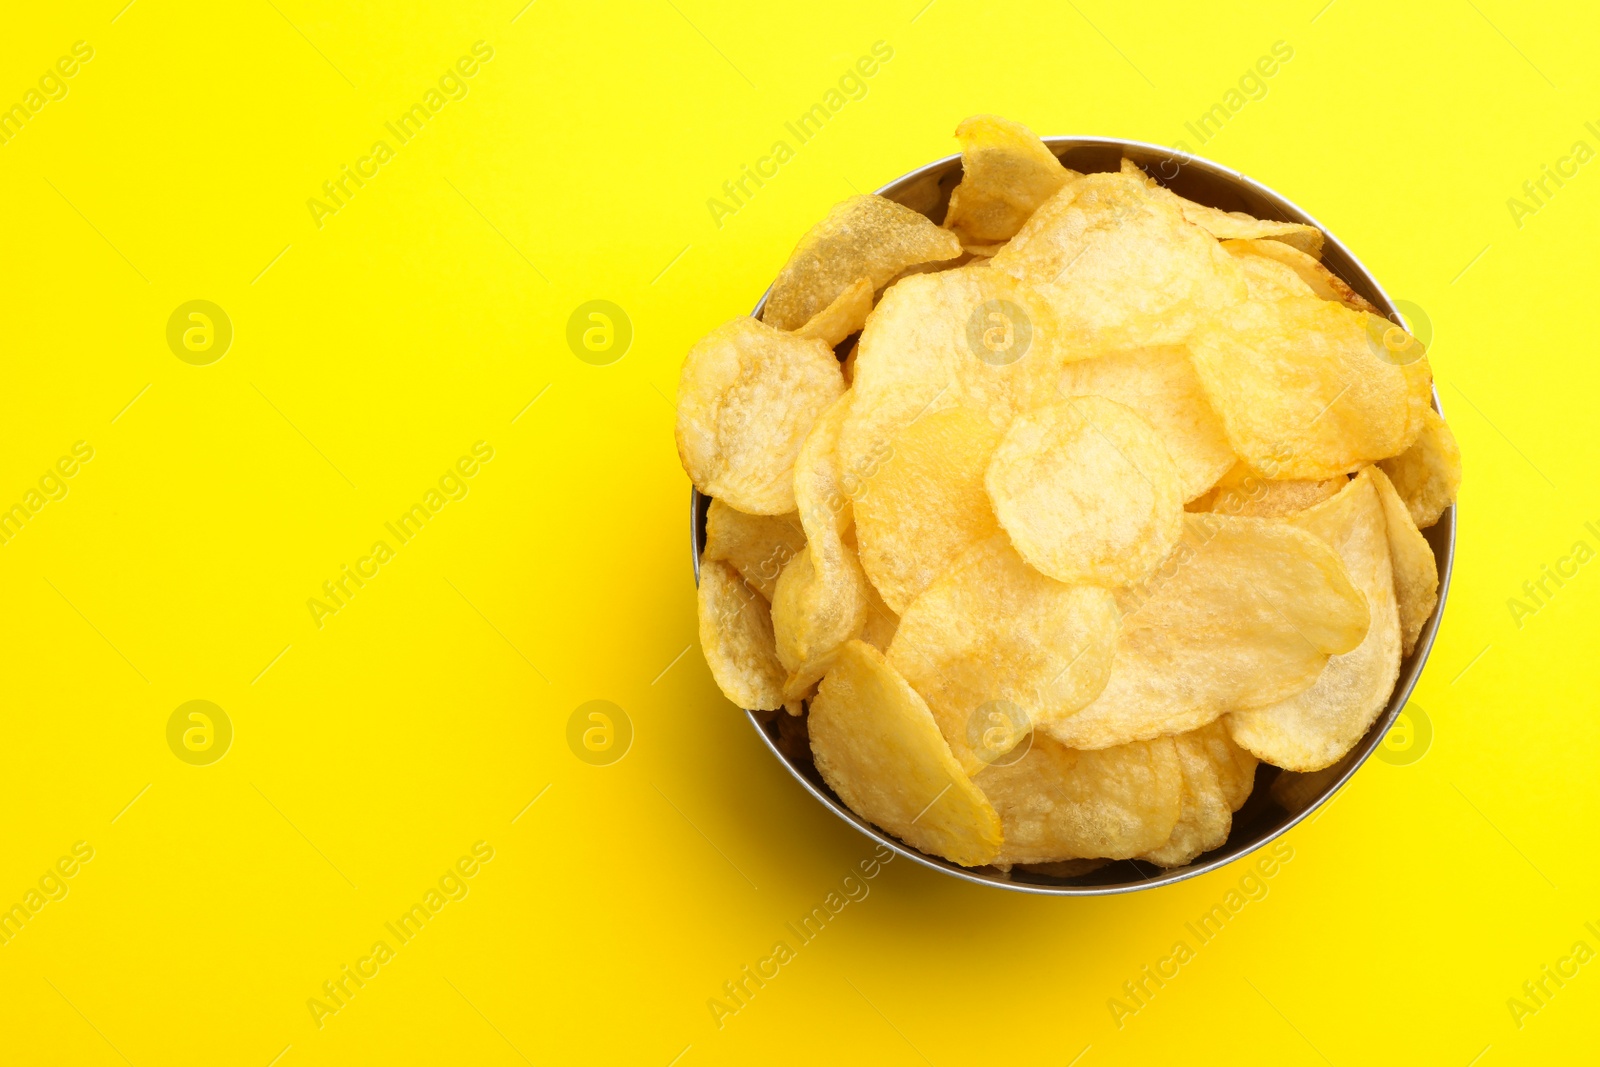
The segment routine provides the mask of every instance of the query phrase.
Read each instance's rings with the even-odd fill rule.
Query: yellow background
[[[1506,1002],[1600,923],[1594,757],[1600,567],[1590,564],[1519,628],[1506,602],[1597,523],[1593,329],[1600,165],[1592,162],[1519,228],[1505,202],[1580,139],[1600,150],[1595,13],[1579,3],[1316,1],[1276,5],[992,4],[969,0],[784,5],[668,0],[613,6],[550,0],[431,4],[101,2],[10,7],[0,39],[0,105],[16,101],[79,39],[95,54],[0,152],[4,204],[0,504],[10,506],[80,439],[95,455],[0,553],[3,653],[0,906],[19,900],[79,840],[95,854],[0,952],[0,1060],[85,1064],[742,1063],[1553,1063],[1592,1058],[1600,969],[1593,961],[1518,1028]],[[800,233],[834,202],[952,151],[956,121],[979,110],[1008,115],[1039,131],[1178,142],[1257,177],[1309,209],[1434,324],[1433,368],[1466,460],[1455,580],[1439,639],[1414,700],[1434,725],[1430,751],[1408,766],[1371,761],[1321,816],[1287,835],[1295,855],[1222,933],[1119,1030],[1107,1006],[1246,873],[1242,864],[1163,890],[1096,900],[1035,899],[969,886],[898,860],[720,1030],[706,1005],[872,851],[869,842],[807,798],[714,688],[696,646],[684,479],[671,444],[677,367],[693,338],[752,306]],[[705,203],[880,40],[894,56],[792,161],[719,229]],[[479,440],[495,449],[469,486],[319,629],[306,605]],[[453,901],[320,1028],[307,1005],[480,840],[495,852]],[[635,327],[626,357],[604,367],[579,361],[564,340],[568,315],[592,298],[617,302]],[[565,740],[572,710],[595,698],[620,705],[635,730],[631,750],[609,767],[581,763]],[[194,367],[167,348],[167,317],[192,298],[225,308],[235,336],[222,360]],[[224,759],[193,767],[167,747],[168,716],[194,698],[220,705],[236,732]],[[398,147],[384,130],[480,39],[495,53],[412,142]],[[1294,55],[1207,145],[1184,131],[1281,39]],[[396,155],[319,229],[305,203],[383,137]]]

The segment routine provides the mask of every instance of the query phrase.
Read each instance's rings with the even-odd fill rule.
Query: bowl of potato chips
[[[976,883],[1057,896],[1116,893],[1165,884],[1217,868],[1273,840],[1331,796],[1385,739],[1423,669],[1448,588],[1461,455],[1439,409],[1425,350],[1385,292],[1348,249],[1293,203],[1234,170],[1159,146],[1111,138],[1040,137],[1008,119],[975,115],[956,129],[962,151],[839,205],[804,235],[753,314],[716,327],[687,353],[678,392],[677,447],[693,486],[691,516],[701,646],[716,682],[800,784],[843,819],[916,862]]]

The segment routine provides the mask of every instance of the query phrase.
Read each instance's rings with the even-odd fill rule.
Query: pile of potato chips
[[[1095,860],[1139,859],[1172,868],[1224,843],[1263,762],[1301,773],[1329,767],[1350,750],[1387,706],[1401,664],[1437,604],[1437,563],[1422,534],[1456,498],[1461,462],[1451,431],[1431,407],[1431,372],[1421,345],[1318,261],[1324,235],[1313,227],[1224,212],[1182,199],[1125,159],[1119,172],[1077,174],[1022,125],[982,115],[960,125],[963,171],[943,225],[877,195],[843,201],[802,238],[772,287],[761,316],[720,325],[688,352],[678,394],[677,444],[685,470],[710,503],[699,583],[699,637],[716,682],[743,709],[787,712],[779,733],[805,739],[819,774],[854,812],[915,847],[962,865],[1072,872]]]

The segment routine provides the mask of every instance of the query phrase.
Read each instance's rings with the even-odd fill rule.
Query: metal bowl
[[[1078,876],[1058,876],[1021,869],[965,868],[913,848],[857,816],[829,788],[813,766],[796,721],[784,714],[747,712],[750,722],[774,756],[814,798],[865,835],[924,867],[976,884],[1041,895],[1086,896],[1123,893],[1175,883],[1221,867],[1273,841],[1330,799],[1379,746],[1412,692],[1433,644],[1448,593],[1454,550],[1456,513],[1453,506],[1424,534],[1434,552],[1439,570],[1439,600],[1411,655],[1404,659],[1388,706],[1353,749],[1331,768],[1297,777],[1294,788],[1271,788],[1284,771],[1263,763],[1258,767],[1254,791],[1234,816],[1229,840],[1183,867],[1166,869],[1137,860],[1115,861]],[[1124,156],[1135,161],[1160,183],[1191,200],[1227,211],[1244,211],[1258,218],[1310,224],[1326,234],[1322,263],[1394,321],[1406,321],[1377,281],[1342,242],[1301,208],[1264,185],[1219,164],[1153,144],[1112,138],[1048,137],[1043,140],[1067,167],[1083,172],[1117,171]],[[922,167],[876,190],[940,223],[962,172],[960,155],[951,155]],[[692,548],[697,582],[709,499],[695,490],[691,506]],[[765,294],[753,313],[759,317],[766,300]]]

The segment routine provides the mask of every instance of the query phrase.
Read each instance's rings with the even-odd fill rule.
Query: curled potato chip
[[[825,781],[853,811],[914,847],[967,867],[992,862],[1001,846],[1001,826],[995,810],[957,764],[923,700],[875,648],[861,641],[851,641],[841,649],[811,704],[808,724],[814,763]]]
[[[846,389],[833,350],[818,340],[797,337],[745,317],[717,327],[691,349],[682,368],[677,403],[676,439],[681,462],[698,490],[750,515],[780,515],[795,510],[793,468],[802,443],[821,412]]]
[[[899,625],[899,616],[884,601],[876,588],[869,581],[866,588],[868,605],[867,622],[861,634],[861,639],[886,654]]]
[[[774,710],[784,705],[782,691],[785,673],[775,653],[772,622],[766,600],[745,584],[731,565],[723,561],[702,559],[698,595],[698,618],[699,640],[715,681],[726,697],[741,708],[752,710]]]
[[[1166,737],[1095,751],[1073,751],[1047,737],[1036,736],[1028,753],[1015,763],[990,765],[973,779],[998,812],[1005,837],[997,861],[1004,863],[1045,863],[1089,857],[1128,859],[1158,847],[1170,838],[1181,812],[1182,774],[1174,741]]]
[[[1435,525],[1445,509],[1455,502],[1461,478],[1461,455],[1453,434],[1444,419],[1428,406],[1422,413],[1423,426],[1415,441],[1400,455],[1382,460],[1379,464],[1407,506],[1418,529]]]
[[[961,254],[960,240],[912,209],[872,194],[844,200],[802,238],[770,288],[761,321],[780,329],[795,330],[824,310],[860,278],[868,278],[876,291],[909,266],[953,259]]]
[[[1401,655],[1410,655],[1416,644],[1422,628],[1437,606],[1438,583],[1437,564],[1431,547],[1416,526],[1408,509],[1381,468],[1372,468],[1371,472],[1382,504],[1394,578],[1394,587],[1402,640]]]
[[[1177,204],[1185,218],[1219,241],[1260,238],[1282,243],[1312,256],[1320,256],[1325,236],[1317,228],[1302,224],[1257,219],[1242,212],[1225,212],[1181,197],[1162,186],[1131,161],[1124,158],[1122,162],[1122,173],[1140,177],[1149,184],[1152,194],[1163,199],[1169,198]]]
[[[806,439],[795,464],[794,490],[799,518],[807,536],[807,544],[784,569],[776,585],[772,614],[778,657],[790,674],[784,688],[789,700],[805,694],[822,676],[840,645],[861,633],[868,620],[867,581],[854,552],[843,540],[852,523],[852,508],[841,487],[838,459],[838,434],[854,398],[848,390],[822,414]]]
[[[840,439],[846,489],[852,497],[860,495],[886,459],[900,430],[926,413],[960,405],[981,413],[1000,431],[1017,415],[1051,399],[1064,357],[1062,332],[1049,305],[1030,287],[981,263],[954,270],[908,277],[887,290],[869,318],[859,341],[852,383],[857,398]]]
[[[942,577],[926,589],[903,614],[888,653],[889,660],[927,702],[955,757],[969,772],[1005,754],[1026,736],[1028,727],[1055,722],[1089,702],[1105,683],[1118,621],[1113,594],[1096,586],[1069,586],[1030,569],[1001,533],[972,546]],[[1000,705],[1017,721],[1007,737],[978,741],[990,722],[989,711]]]
[[[874,286],[870,278],[863,277],[842,291],[836,299],[795,331],[798,336],[821,340],[831,348],[841,343],[845,338],[861,329],[873,307]]]
[[[1077,713],[1046,727],[1054,738],[1074,748],[1095,749],[1198,728],[1234,709],[1272,703],[1313,685],[1331,656],[1357,647],[1368,629],[1367,605],[1338,555],[1318,538],[1281,520],[1190,514],[1184,518],[1184,537],[1154,575],[1117,595],[1122,618],[1105,689]]]
[[[1099,172],[1070,182],[1038,209],[1013,239],[988,262],[993,268],[1029,282],[1052,302],[1061,320],[1089,333],[1100,345],[1111,348],[1180,344],[1212,314],[1244,299],[1247,290],[1241,272],[1215,240],[1187,221],[1172,200],[1154,197],[1140,178]]]
[[[1165,844],[1143,855],[1142,859],[1168,868],[1186,865],[1198,856],[1225,843],[1231,830],[1232,814],[1242,806],[1252,791],[1257,759],[1235,743],[1221,720],[1173,737],[1182,774],[1181,812],[1171,835]]]
[[[1374,317],[1313,296],[1289,297],[1273,300],[1252,298],[1223,312],[1196,332],[1190,343],[1194,365],[1214,409],[1220,414],[1233,450],[1260,474],[1273,479],[1324,479],[1355,470],[1363,464],[1399,454],[1419,435],[1430,396],[1431,376],[1425,356],[1401,365],[1390,361],[1383,346],[1375,343],[1369,320]]]
[[[1223,241],[1223,247],[1236,256],[1243,254],[1271,259],[1293,270],[1320,299],[1337,301],[1354,310],[1378,313],[1376,308],[1324,265],[1321,261],[1297,247],[1280,240],[1265,240],[1240,239]]]
[[[1328,479],[1275,481],[1261,477],[1241,462],[1228,471],[1209,492],[1186,506],[1188,510],[1249,517],[1279,517],[1303,510],[1336,495],[1349,480],[1343,476]]]
[[[781,570],[805,544],[805,535],[796,512],[774,516],[751,516],[738,511],[719,499],[713,499],[708,509],[704,555],[706,559],[726,561],[738,571],[742,579],[771,601]]]
[[[985,481],[999,521],[1025,560],[1046,575],[1066,583],[1089,582],[1113,587],[1142,579],[1165,559],[1182,532],[1183,498],[1177,470],[1151,425],[1129,408],[1100,396],[1080,396],[1057,402],[1016,417],[995,451]]]
[[[1244,275],[1250,299],[1259,300],[1277,300],[1289,297],[1318,297],[1314,288],[1290,266],[1273,257],[1257,254],[1246,247],[1246,242],[1230,241],[1223,243],[1223,248],[1227,250]]]
[[[1362,470],[1337,496],[1306,511],[1275,522],[1309,531],[1338,552],[1349,574],[1367,598],[1372,621],[1360,646],[1331,658],[1312,686],[1283,700],[1245,710],[1234,710],[1227,719],[1234,740],[1264,761],[1292,771],[1315,771],[1336,762],[1358,742],[1387,704],[1397,678],[1401,655],[1401,632],[1383,507],[1370,468]]]
[[[1026,126],[994,115],[974,115],[962,121],[955,132],[962,145],[962,180],[953,191],[944,224],[968,247],[1001,243],[1014,236],[1036,209],[1078,173],[1064,167],[1044,143]]]
[[[1117,352],[1065,364],[1057,390],[1059,396],[1101,396],[1132,409],[1154,428],[1178,471],[1182,498],[1190,501],[1209,490],[1236,461],[1221,422],[1209,403],[1184,347],[1170,346]]]
[[[982,414],[958,407],[925,414],[899,432],[881,466],[862,487],[854,501],[861,565],[888,605],[901,613],[971,545],[999,531],[984,485],[984,476],[1001,434]]]

